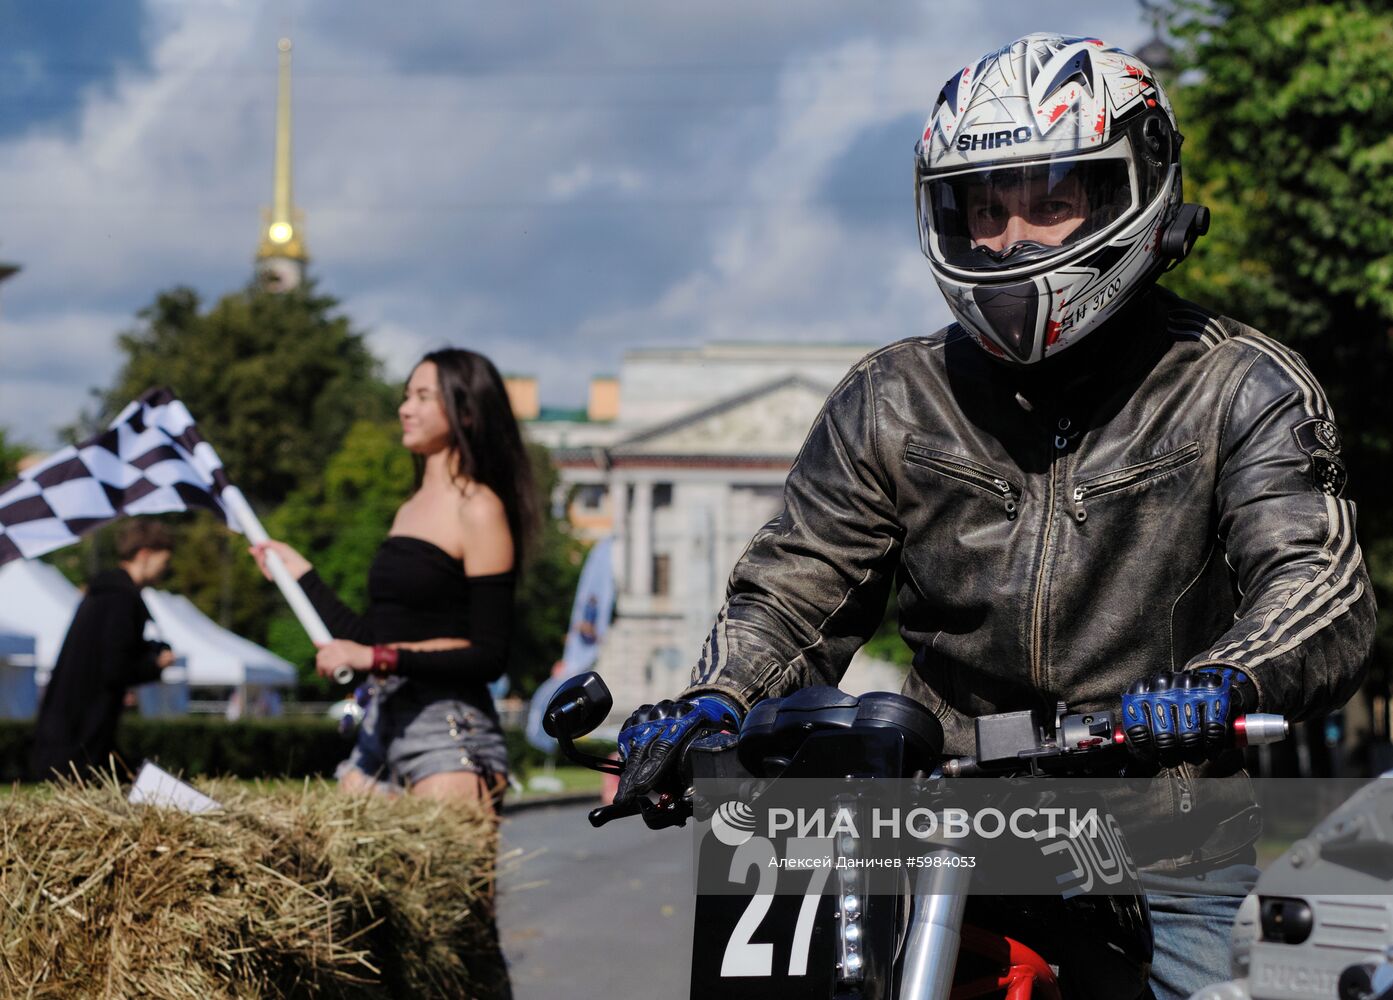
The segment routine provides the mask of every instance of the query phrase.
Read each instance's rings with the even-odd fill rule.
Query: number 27
[[[737,848],[732,859],[729,877],[732,883],[742,882],[751,867],[757,867],[759,878],[755,893],[735,927],[724,954],[721,970],[721,977],[768,977],[772,975],[773,943],[754,943],[751,939],[771,907],[777,877],[776,856],[772,843],[766,838],[752,838]],[[814,920],[823,889],[831,870],[823,865],[813,869],[800,907],[793,938],[788,972],[790,976],[806,976]],[[789,838],[788,843],[788,859],[830,858],[832,846],[831,838]]]

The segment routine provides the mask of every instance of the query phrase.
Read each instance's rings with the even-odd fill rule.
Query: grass
[[[562,766],[549,771],[538,769],[531,772],[522,783],[527,787],[531,778],[541,775],[553,777],[562,783],[562,793],[600,792],[605,776],[589,769],[572,766]],[[541,794],[555,794],[536,792],[529,787],[521,794],[513,797],[525,799]]]

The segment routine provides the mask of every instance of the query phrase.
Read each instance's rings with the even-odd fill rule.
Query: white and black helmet
[[[987,55],[951,78],[941,92],[916,148],[915,182],[921,247],[957,321],[989,352],[1016,364],[1033,364],[1081,340],[1186,253],[1208,226],[1208,211],[1197,205],[1182,205],[1179,134],[1171,107],[1153,72],[1135,56],[1094,38],[1031,34]],[[1007,203],[1042,215],[1080,205],[1062,242],[1008,238],[1002,221]]]

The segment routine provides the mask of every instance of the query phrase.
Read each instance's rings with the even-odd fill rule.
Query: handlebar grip
[[[598,828],[611,821],[630,816],[639,814],[641,810],[638,800],[634,800],[627,803],[610,805],[598,807],[589,812],[588,819],[592,827]]]
[[[1251,713],[1235,720],[1232,726],[1233,744],[1239,748],[1274,744],[1287,738],[1290,733],[1290,724],[1283,715],[1265,713]],[[1113,743],[1120,745],[1125,744],[1126,740],[1124,727],[1120,725],[1114,728]]]

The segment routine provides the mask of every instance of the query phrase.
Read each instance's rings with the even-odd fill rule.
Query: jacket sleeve
[[[375,641],[370,627],[365,619],[348,608],[329,585],[325,583],[314,569],[310,569],[298,578],[299,583],[332,636],[357,642],[366,645],[371,645]]]
[[[138,592],[122,590],[93,597],[93,621],[101,623],[94,629],[105,673],[105,682],[110,689],[119,690],[157,680],[161,677],[156,661],[160,651],[168,647],[163,643],[144,640],[144,628],[149,616]]]
[[[786,480],[783,511],[756,534],[732,572],[725,603],[707,637],[687,694],[720,693],[747,710],[756,701],[813,684],[836,684],[854,653],[875,631],[883,614],[903,538],[893,494],[879,451],[871,361],[854,369],[832,393],[814,424]]]
[[[158,663],[159,655],[170,648],[167,643],[145,639],[140,645],[139,652],[134,661],[128,685],[133,686],[159,681],[163,672]]]
[[[1241,594],[1234,624],[1220,639],[1186,666],[1225,665],[1244,669],[1256,682],[1260,711],[1283,713],[1294,721],[1342,706],[1357,689],[1372,651],[1376,611],[1372,591],[1355,534],[1355,504],[1342,498],[1345,476],[1338,431],[1320,386],[1298,356],[1269,342],[1244,373],[1233,399],[1221,443],[1217,498],[1220,539]]]

